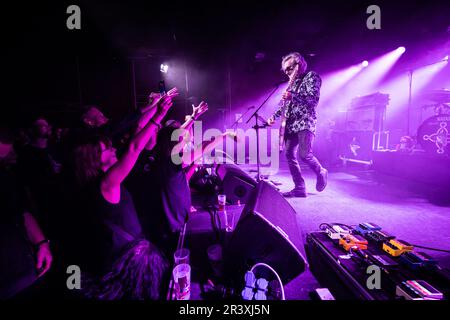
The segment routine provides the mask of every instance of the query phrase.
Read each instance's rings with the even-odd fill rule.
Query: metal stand
[[[254,106],[250,106],[252,107],[248,107],[246,111],[231,125],[231,129],[232,128],[236,130],[239,123],[247,113],[250,110],[256,107]]]
[[[448,63],[448,59],[445,58],[443,59],[433,63],[426,64],[421,66],[417,66],[408,70],[409,80],[409,85],[408,83],[409,89],[408,109],[407,113],[408,117],[407,118],[407,135],[410,136],[410,117],[412,106],[412,92],[413,74],[415,70],[421,68],[439,63],[445,62],[447,61]]]
[[[410,116],[412,105],[412,85],[413,75],[414,69],[413,71],[412,69],[408,71],[409,79],[409,93],[408,102],[407,121],[407,135],[410,136]]]
[[[267,127],[267,123],[261,126],[259,125],[258,120],[261,118],[258,114],[259,111],[276,91],[281,83],[277,84],[276,84],[274,88],[267,97],[262,103],[250,117],[246,122],[248,124],[253,117],[255,118],[255,125],[252,127],[256,130],[257,144],[257,174],[256,181],[259,182],[261,181],[260,168],[260,164],[259,143],[259,129]]]

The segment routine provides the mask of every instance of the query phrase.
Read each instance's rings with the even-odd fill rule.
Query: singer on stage
[[[306,72],[307,68],[307,64],[304,58],[298,52],[292,52],[282,58],[282,70],[289,78],[289,83],[287,91],[283,94],[282,99],[278,108],[274,114],[268,119],[268,124],[272,125],[276,120],[282,116],[285,118],[285,132],[284,137],[286,157],[295,187],[290,191],[282,194],[286,197],[306,197],[306,193],[305,182],[302,176],[298,160],[297,155],[317,174],[316,190],[320,192],[324,190],[327,184],[327,179],[328,171],[322,167],[317,158],[313,155],[312,150],[313,139],[315,135],[317,118],[316,115],[316,108],[318,104],[320,95],[321,79],[319,75],[313,71]]]

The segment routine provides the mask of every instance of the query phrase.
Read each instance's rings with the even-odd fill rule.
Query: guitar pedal
[[[392,256],[397,257],[401,255],[406,252],[412,251],[414,247],[405,241],[401,240],[392,239],[388,241],[390,242],[384,242],[382,248],[385,252],[389,253]]]
[[[329,227],[326,228],[326,232],[329,237],[334,240],[338,240],[345,236],[345,235],[350,234],[351,230],[348,228],[344,226],[338,225],[331,225],[333,226]]]
[[[374,242],[378,245],[382,245],[385,242],[389,242],[389,240],[394,239],[395,239],[395,236],[391,235],[386,232],[379,230],[375,231],[365,233],[365,237],[369,240]]]
[[[437,265],[437,261],[425,253],[421,252],[416,252],[412,251],[410,252],[406,252],[401,256],[399,261],[404,265],[405,265],[411,269],[411,270],[416,271],[424,267],[431,267]]]
[[[373,223],[370,223],[366,222],[364,223],[360,223],[357,227],[356,225],[355,231],[359,233],[360,235],[364,236],[369,232],[377,231],[381,230],[381,227]]]
[[[350,251],[350,249],[355,250],[366,250],[367,248],[367,244],[368,244],[367,240],[362,237],[358,235],[346,234],[348,235],[344,235],[344,237],[339,240],[339,245],[343,247],[345,251]]]

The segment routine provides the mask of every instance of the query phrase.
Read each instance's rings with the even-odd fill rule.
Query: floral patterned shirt
[[[318,105],[320,94],[320,89],[322,81],[319,75],[315,71],[310,71],[303,76],[301,76],[294,81],[289,91],[292,92],[292,100],[286,103],[285,107],[281,106],[278,108],[274,114],[274,119],[278,119],[282,114],[284,108],[286,117],[286,133],[297,133],[303,130],[308,130],[315,134],[317,121],[316,112],[316,106]]]

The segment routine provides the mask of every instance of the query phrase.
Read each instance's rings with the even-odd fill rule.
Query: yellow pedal
[[[392,239],[388,242],[384,242],[382,248],[385,252],[389,253],[392,256],[397,257],[401,255],[406,252],[412,251],[414,247],[405,241],[401,240]]]

